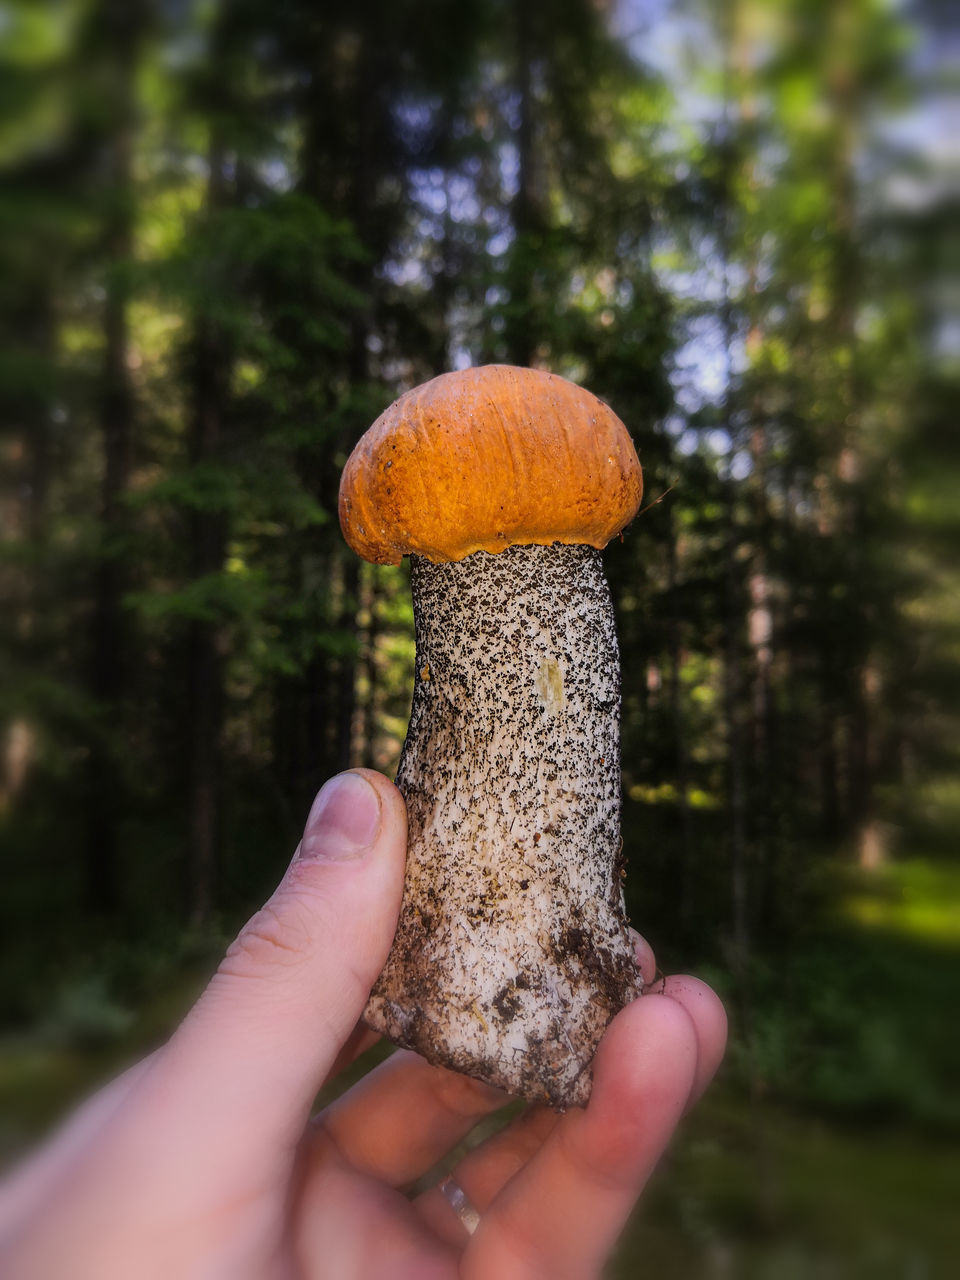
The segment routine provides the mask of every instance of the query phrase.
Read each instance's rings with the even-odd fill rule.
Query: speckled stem
[[[620,829],[619,657],[612,610],[599,552],[589,546],[516,546],[496,556],[480,551],[458,562],[437,564],[412,557],[417,672],[411,719],[396,781],[407,802],[410,836],[404,899],[395,943],[367,1006],[366,1021],[389,1037],[440,1064],[498,1085],[513,1094],[559,1107],[586,1102],[591,1088],[590,1063],[607,1022],[641,990],[623,907]]]

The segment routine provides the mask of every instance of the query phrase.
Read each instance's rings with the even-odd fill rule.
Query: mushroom
[[[409,847],[403,900],[395,941],[364,1013],[368,1025],[432,1061],[557,1109],[587,1102],[595,1050],[609,1020],[641,991],[623,900],[619,721],[620,673],[614,618],[599,551],[636,515],[642,492],[641,468],[625,426],[601,400],[563,378],[535,370],[494,365],[445,374],[401,396],[361,438],[343,470],[339,514],[346,541],[373,563],[398,564],[409,553],[416,639],[416,673],[410,722],[396,778],[409,810]]]

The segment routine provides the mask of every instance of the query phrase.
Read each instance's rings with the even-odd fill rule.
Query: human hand
[[[535,1106],[469,1152],[452,1174],[479,1214],[479,1226],[437,1186],[411,1199],[403,1190],[429,1171],[488,1114],[509,1101],[501,1092],[398,1051],[312,1121],[310,1115],[318,1087],[376,1038],[356,1024],[394,933],[402,889],[406,820],[400,793],[380,775],[360,769],[328,782],[314,803],[301,846],[275,894],[242,930],[202,997],[166,1045],[91,1099],[59,1134],[0,1188],[0,1273],[8,1280],[380,1280],[522,1280],[596,1277],[684,1111],[706,1087],[722,1056],[726,1028],[722,1005],[708,988],[694,978],[668,978],[616,1016],[597,1053],[591,1102],[562,1116]],[[649,948],[637,939],[638,961],[648,981],[656,969]]]

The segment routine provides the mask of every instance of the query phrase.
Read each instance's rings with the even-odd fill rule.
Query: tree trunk
[[[336,177],[336,201],[348,210],[355,234],[370,256],[356,263],[348,273],[350,283],[370,301],[352,317],[344,367],[347,385],[354,393],[370,384],[369,340],[377,288],[376,268],[383,249],[376,207],[378,179],[384,165],[382,99],[370,88],[387,78],[383,64],[390,54],[366,27],[355,44],[351,41],[349,54],[332,58],[325,43],[315,51],[316,70],[305,106],[306,126],[300,192],[324,206],[331,196],[331,172],[324,156],[349,157]],[[300,739],[304,745],[298,768],[300,797],[305,804],[327,775],[357,763],[353,733],[356,708],[359,565],[344,543],[334,520],[329,530],[311,533],[294,556],[302,566],[312,556],[322,559],[328,596],[325,625],[337,640],[336,653],[321,649],[312,656],[300,684]],[[347,456],[368,422],[345,420],[339,430],[325,444],[322,458],[313,452],[298,459],[302,482],[335,517],[338,503],[339,458]]]
[[[355,750],[353,729],[356,709],[357,643],[358,632],[357,615],[359,604],[359,559],[345,547],[340,549],[341,570],[340,630],[351,642],[350,648],[344,650],[338,664],[339,669],[336,687],[335,722],[335,756],[337,769],[344,769],[358,762],[359,756]]]
[[[186,645],[188,709],[187,719],[189,778],[188,902],[191,922],[198,925],[207,922],[214,903],[221,821],[220,747],[223,713],[223,641],[219,622],[203,619],[189,623]],[[192,399],[189,444],[190,464],[195,467],[216,463],[221,454],[228,395],[229,357],[223,334],[209,316],[198,317],[192,348]],[[228,524],[222,511],[193,509],[189,515],[190,575],[193,581],[221,572],[224,563]],[[207,208],[211,213],[223,207],[227,199],[224,147],[215,135],[210,144]]]
[[[752,465],[749,486],[755,535],[747,584],[748,598],[747,635],[749,648],[750,712],[749,755],[755,921],[776,920],[779,905],[773,901],[772,890],[779,853],[777,826],[779,768],[773,724],[773,702],[771,688],[774,637],[769,562],[772,529],[768,504],[767,437],[762,399],[756,394],[751,405],[750,452]],[[748,353],[756,354],[763,338],[758,324],[753,323],[747,342]],[[750,306],[756,306],[755,263],[750,263]]]
[[[863,273],[858,240],[855,167],[862,92],[854,46],[857,17],[850,0],[842,0],[831,9],[832,54],[827,63],[826,92],[834,117],[832,171],[834,251],[831,310],[828,323],[834,350],[846,356],[840,385],[838,438],[842,444],[835,462],[842,530],[837,531],[847,546],[850,595],[853,601],[851,664],[844,687],[845,723],[846,825],[863,857],[872,838],[875,821],[873,793],[873,717],[869,690],[875,674],[869,628],[870,607],[869,592],[870,572],[865,550],[868,544],[865,515],[865,478],[860,436],[863,399],[856,327]]]
[[[742,617],[734,561],[736,550],[735,533],[731,525],[724,585],[724,641],[723,696],[726,725],[728,810],[729,822],[731,915],[732,931],[732,962],[736,976],[743,982],[747,969],[750,950],[747,821],[746,753],[743,714],[742,646],[740,640]]]
[[[669,626],[670,658],[670,700],[675,749],[675,766],[679,801],[681,846],[680,907],[681,926],[686,937],[692,937],[696,915],[695,882],[695,858],[689,799],[689,750],[686,719],[683,702],[682,676],[683,640],[678,597],[678,549],[676,544],[677,532],[671,519],[667,540],[668,572],[668,587],[672,602]]]
[[[515,139],[518,163],[517,189],[511,209],[514,239],[510,252],[506,281],[511,303],[511,313],[505,329],[505,343],[508,362],[529,367],[534,361],[538,343],[534,320],[535,284],[531,264],[531,242],[539,222],[537,204],[534,146],[534,100],[532,79],[533,73],[534,41],[532,0],[514,0],[515,42],[515,80],[519,115]]]
[[[88,687],[96,710],[96,722],[89,746],[85,774],[86,805],[83,844],[85,906],[93,913],[112,913],[119,907],[119,816],[121,801],[113,743],[122,724],[128,672],[129,647],[123,603],[126,581],[124,536],[127,530],[125,500],[130,478],[134,400],[128,368],[128,286],[125,274],[133,249],[132,172],[135,106],[135,75],[140,36],[140,6],[121,7],[113,0],[107,0],[93,21],[110,25],[111,61],[109,67],[111,133],[105,144],[107,212],[102,246],[108,267],[103,314],[103,351],[99,403],[103,456],[100,502],[100,546],[93,587]]]
[[[837,747],[837,725],[834,701],[830,692],[830,680],[828,672],[821,670],[817,734],[817,751],[820,795],[819,799],[820,835],[824,840],[835,840],[840,832],[839,754]],[[821,655],[822,667],[827,661],[826,655]]]
[[[743,637],[745,610],[740,580],[742,540],[737,511],[737,486],[732,469],[740,444],[740,432],[735,413],[734,345],[738,334],[730,266],[733,254],[735,178],[742,173],[739,132],[754,109],[742,93],[742,84],[749,61],[746,37],[738,10],[734,5],[726,16],[727,85],[722,132],[725,166],[722,176],[725,197],[719,235],[724,277],[720,318],[726,361],[721,422],[727,441],[726,503],[722,577],[723,623],[723,701],[726,730],[726,758],[731,922],[730,959],[745,1036],[750,1039],[752,1032],[752,1006],[749,967],[751,945],[748,828],[748,764],[743,694],[750,683]]]
[[[29,453],[28,472],[28,501],[25,525],[27,537],[34,546],[39,548],[47,538],[50,484],[52,470],[51,411],[52,405],[47,397],[42,397],[29,415],[26,442]],[[31,348],[48,360],[53,369],[55,345],[55,325],[49,280],[38,284],[28,322]]]
[[[379,602],[379,586],[372,566],[363,566],[362,572],[363,609],[367,619],[364,634],[362,665],[365,678],[365,694],[362,706],[360,756],[362,764],[369,768],[378,768],[380,764],[377,751],[379,722],[379,681],[380,677],[377,652],[380,629]]]

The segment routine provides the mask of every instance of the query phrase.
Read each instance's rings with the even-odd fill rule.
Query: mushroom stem
[[[410,724],[396,779],[409,809],[409,850],[403,906],[393,948],[366,1008],[367,1023],[432,1061],[487,1081],[519,1096],[561,1107],[586,1102],[590,1091],[590,1063],[607,1022],[642,989],[625,917],[621,884],[619,700],[619,660],[613,613],[598,551],[588,545],[516,545],[496,555],[481,551],[447,564],[411,556],[417,671]]]

